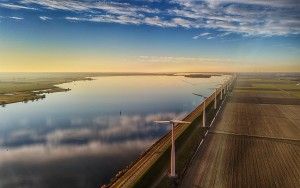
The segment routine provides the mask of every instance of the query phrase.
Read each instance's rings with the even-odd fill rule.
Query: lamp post
[[[172,131],[171,143],[172,141],[171,150],[171,159],[170,163],[171,169],[169,177],[171,178],[175,178],[177,177],[175,169],[175,143],[174,130],[175,124],[190,124],[190,122],[177,120],[171,120],[167,121],[153,121],[156,123],[163,124],[167,124],[171,125],[172,128],[171,133]]]
[[[203,122],[202,126],[205,127],[206,117],[205,111],[206,109],[206,101],[207,97],[200,94],[192,93],[193,94],[197,96],[203,97],[204,99],[203,110],[203,114],[202,112],[203,116]]]

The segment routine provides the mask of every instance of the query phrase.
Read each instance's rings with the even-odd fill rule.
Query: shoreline
[[[60,92],[66,92],[72,90],[68,88],[64,89],[56,85],[78,81],[90,81],[94,80],[93,77],[124,76],[178,76],[178,73],[76,73],[54,73],[50,74],[34,73],[33,74],[27,73],[22,74],[20,73],[9,73],[12,75],[9,77],[0,77],[0,106],[4,107],[10,104],[23,102],[24,103],[31,101],[43,100],[46,96],[45,94]],[[195,73],[184,73],[182,76],[187,78],[209,78],[216,75],[216,73],[197,73],[195,77],[194,76]]]
[[[42,85],[44,83],[36,82],[29,82],[25,84],[30,84],[34,85],[29,88],[22,91],[22,89],[19,90],[19,88],[15,88],[15,91],[0,93],[0,105],[3,107],[10,104],[19,103],[21,102],[26,103],[30,101],[35,101],[42,100],[46,98],[46,94],[61,92],[67,92],[71,90],[70,88],[62,88],[56,85],[78,81],[90,81],[94,80],[94,79],[86,77],[82,78],[75,78],[68,80],[62,80],[56,81]],[[8,82],[6,83],[18,84],[21,82]]]

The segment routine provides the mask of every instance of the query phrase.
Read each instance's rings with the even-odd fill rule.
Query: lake
[[[117,172],[127,166],[163,135],[170,131],[168,126],[153,124],[154,120],[168,120],[174,118],[183,118],[188,112],[193,110],[203,99],[192,94],[193,92],[200,93],[207,96],[213,92],[213,88],[230,76],[214,76],[210,78],[186,78],[182,76],[108,76],[106,77],[96,77],[91,81],[81,81],[61,84],[60,87],[72,89],[71,91],[58,93],[47,94],[45,99],[32,102],[11,104],[0,108],[0,187],[31,187],[35,188],[48,187],[97,187],[108,182]]]

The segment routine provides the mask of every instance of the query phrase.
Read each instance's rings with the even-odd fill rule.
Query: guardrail
[[[163,154],[170,147],[171,143],[171,133],[169,132],[166,134],[157,141],[149,148],[137,159],[126,168],[125,170],[121,171],[109,185],[103,187],[132,187],[152,166]],[[222,84],[222,86],[215,91],[198,105],[197,107],[185,116],[182,120],[192,122],[199,116],[203,113],[203,106],[205,100],[205,107],[209,106],[214,101],[215,97],[215,92],[218,100],[218,96],[222,93],[223,95],[227,89],[232,86],[233,83],[236,78],[234,75],[230,80]],[[176,126],[174,130],[175,134],[175,140],[187,129],[189,125],[183,124],[179,126]]]

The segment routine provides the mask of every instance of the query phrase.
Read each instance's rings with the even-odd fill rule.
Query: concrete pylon
[[[217,107],[217,89],[215,89],[215,91],[214,98],[215,96],[214,103],[214,109],[218,108]]]
[[[206,116],[205,112],[206,108],[206,99],[204,100],[203,111],[203,127],[205,127]]]
[[[223,86],[221,86],[221,91],[220,98],[222,101],[223,97]]]
[[[171,178],[175,178],[177,177],[176,172],[176,168],[175,163],[176,165],[175,158],[175,140],[174,131],[175,123],[180,124],[190,124],[191,122],[184,121],[178,120],[171,120],[167,121],[153,121],[156,123],[162,124],[166,124],[171,125],[171,156],[170,166],[171,166],[169,177]]]
[[[171,165],[170,163],[171,169],[170,176],[171,178],[175,178],[177,177],[175,169],[175,147],[174,132],[174,123],[172,123],[172,139],[171,154]]]

